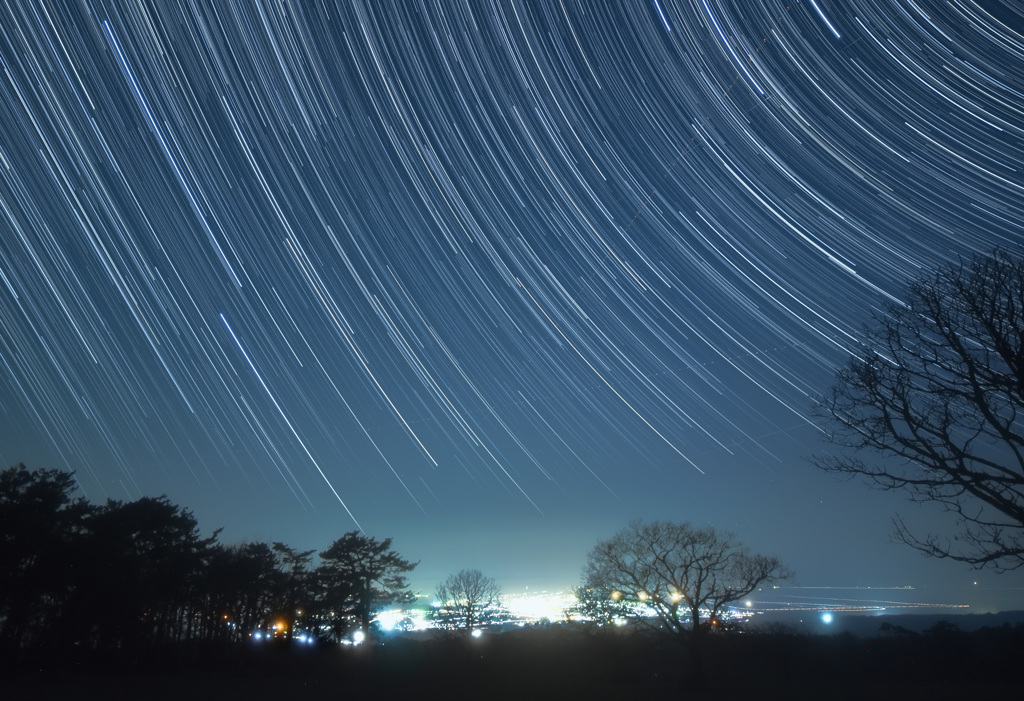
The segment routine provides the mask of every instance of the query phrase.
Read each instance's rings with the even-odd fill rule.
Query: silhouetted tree
[[[314,550],[299,551],[281,542],[274,541],[273,550],[277,559],[279,574],[279,583],[277,593],[279,617],[287,622],[288,636],[293,635],[299,628],[309,630],[314,628],[313,624],[317,592],[312,565]]]
[[[955,559],[979,567],[990,565],[1002,570],[1024,566],[1024,259],[998,249],[992,255],[947,268],[911,284],[906,304],[892,303],[865,333],[865,349],[838,374],[836,386],[819,402],[833,443],[870,456],[866,458],[824,455],[811,458],[816,465],[830,472],[865,477],[882,488],[902,491],[913,501],[938,503],[954,515],[958,534],[951,540],[930,534],[914,535],[899,516],[894,518],[894,537],[932,556]]]
[[[244,638],[272,623],[275,615],[284,608],[285,596],[283,590],[284,575],[279,568],[279,562],[273,547],[263,542],[248,542],[222,548],[214,560],[221,578],[218,583],[227,595],[222,617],[227,614],[226,622],[236,624],[230,627],[238,631],[238,636]]]
[[[235,642],[252,633],[252,625],[243,621],[243,611],[245,611],[245,596],[251,580],[240,563],[243,556],[238,552],[238,546],[229,546],[218,544],[211,547],[206,566],[203,572],[200,586],[204,602],[203,624],[200,635],[202,639]]]
[[[300,551],[280,542],[256,542],[227,546],[217,543],[217,532],[207,539],[201,536],[193,513],[160,496],[125,503],[112,500],[98,508],[72,496],[76,486],[72,474],[48,470],[30,471],[20,466],[0,472],[0,662],[17,662],[28,644],[39,653],[72,650],[132,662],[165,650],[195,655],[198,641],[237,642],[269,626],[286,638],[298,632],[319,632],[326,620],[338,640],[354,625],[368,632],[374,615],[386,606],[411,600],[405,575],[417,565],[397,555],[388,539],[381,541],[350,531],[320,554],[323,564],[313,569],[313,550]]]
[[[83,499],[72,499],[76,486],[73,474],[54,470],[28,470],[23,464],[0,472],[0,627],[1,655],[14,660],[17,651],[31,637],[36,637],[53,628],[75,586],[79,571],[84,522],[91,509]]]
[[[282,543],[249,542],[230,546],[218,545],[211,548],[200,584],[203,606],[201,638],[238,641],[268,627],[274,628],[276,634],[282,637],[292,637],[298,628],[312,629],[316,593],[311,566],[313,551],[298,551]]]
[[[752,553],[731,534],[709,527],[697,528],[688,523],[634,521],[610,538],[599,542],[590,553],[584,571],[584,586],[597,591],[608,591],[610,598],[623,604],[623,611],[643,622],[657,621],[656,627],[688,642],[696,681],[704,681],[700,654],[701,640],[708,631],[713,629],[730,604],[746,596],[762,585],[790,577],[790,572],[777,558]]]
[[[327,565],[320,565],[314,570],[313,579],[317,594],[315,601],[316,615],[321,622],[325,623],[328,630],[328,638],[340,642],[356,623],[355,611],[356,583],[349,573]]]
[[[489,608],[497,604],[502,590],[494,579],[486,576],[479,570],[470,570],[464,569],[452,575],[438,585],[436,595],[440,605],[436,614],[438,623],[445,629],[470,631],[486,619]]]
[[[417,564],[401,558],[391,547],[391,537],[380,541],[353,531],[345,534],[319,555],[322,561],[317,573],[323,592],[322,602],[330,618],[335,638],[342,636],[346,623],[351,620],[369,635],[371,621],[377,612],[386,606],[411,601],[412,595],[407,591],[408,583],[404,575],[414,569]]]
[[[93,565],[89,581],[83,583],[84,603],[94,610],[98,645],[104,649],[130,651],[137,656],[153,643],[179,641],[193,634],[202,600],[197,588],[217,535],[207,539],[200,537],[197,523],[191,512],[170,502],[166,497],[154,498],[145,497],[129,503],[110,501],[88,519],[89,553]]]

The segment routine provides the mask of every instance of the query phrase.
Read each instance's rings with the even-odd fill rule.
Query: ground
[[[1024,651],[1024,627],[992,629],[969,634],[950,629],[916,636],[888,635],[871,638],[793,635],[785,632],[720,636],[709,639],[705,652],[706,688],[693,688],[686,651],[672,640],[636,633],[608,633],[557,627],[488,635],[478,640],[428,639],[390,639],[375,647],[327,646],[303,649],[285,644],[250,648],[187,662],[151,661],[147,666],[127,669],[114,663],[54,667],[39,663],[6,671],[0,694],[7,698],[58,699],[111,699],[195,701],[202,699],[427,699],[634,699],[638,698],[733,699],[975,699],[1016,697],[1020,688],[1017,662]]]

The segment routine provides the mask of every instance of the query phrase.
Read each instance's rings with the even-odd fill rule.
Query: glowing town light
[[[482,629],[477,628],[479,629],[475,629],[471,632],[471,636],[474,638],[479,638],[481,637],[483,633]]]
[[[554,595],[544,592],[522,596],[507,596],[502,602],[512,616],[521,618],[530,621],[537,621],[546,619],[550,621],[556,621],[565,619],[565,609],[572,605],[574,598],[571,594],[560,593]]]
[[[358,645],[365,641],[366,636],[365,632],[361,630],[356,630],[352,636],[354,645]]]
[[[407,616],[401,609],[393,609],[379,613],[375,620],[383,630],[388,631],[397,629],[402,622]]]
[[[833,614],[829,612],[826,612],[821,615],[821,619],[823,623],[827,624],[831,624],[833,621]]]

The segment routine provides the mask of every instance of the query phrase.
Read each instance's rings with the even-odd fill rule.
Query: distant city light
[[[541,592],[521,595],[509,595],[502,598],[502,604],[513,617],[524,619],[531,622],[546,620],[553,621],[560,621],[566,619],[566,610],[572,607],[576,602],[575,596],[568,592],[558,592],[554,593]],[[613,598],[617,598],[613,592]]]
[[[576,595],[571,590],[551,591],[528,590],[503,595],[498,602],[487,608],[473,624],[486,626],[465,631],[474,639],[510,628],[569,621],[594,623],[598,625],[627,626],[632,618],[654,618],[657,614],[653,604],[666,601],[680,602],[686,595],[678,589],[671,588],[659,594],[641,590],[634,592],[608,591],[603,595],[618,604],[606,612],[613,617],[594,617],[582,609]],[[835,625],[837,613],[873,613],[902,608],[961,608],[967,605],[912,603],[898,604],[870,599],[858,604],[833,600],[817,602],[763,599],[755,603],[753,599],[740,600],[735,606],[718,612],[716,619],[705,618],[715,613],[703,607],[699,615],[713,627],[721,623],[754,620],[759,613],[781,611],[807,611],[819,625],[828,626]],[[432,599],[427,595],[421,595],[419,605],[390,609],[379,613],[373,621],[381,632],[389,635],[434,629],[442,626],[433,615],[439,605],[423,606]],[[250,639],[270,641],[275,638],[292,638],[296,644],[305,646],[330,638],[330,632],[319,622],[315,621],[292,628],[291,622],[277,619],[252,632]],[[367,641],[364,631],[356,630],[340,641],[343,645],[356,646]],[[688,611],[683,614],[685,619],[690,615]]]
[[[405,612],[399,609],[394,609],[381,612],[377,616],[375,620],[383,631],[395,630],[406,616]]]

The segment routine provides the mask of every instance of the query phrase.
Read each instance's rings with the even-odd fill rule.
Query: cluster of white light
[[[305,633],[301,633],[294,636],[292,639],[301,644],[313,644],[316,640],[316,636]],[[265,633],[261,631],[254,631],[250,637],[254,640],[259,641],[265,639],[269,640],[273,639],[277,636],[269,631]]]
[[[576,605],[576,598],[572,593],[562,591],[553,593],[543,592],[533,594],[509,595],[502,598],[502,603],[512,618],[520,619],[529,622],[548,620],[552,622],[566,620],[567,616],[566,611]]]
[[[424,610],[417,609],[389,609],[378,614],[374,621],[383,631],[395,631],[399,630],[412,631],[426,630],[432,626]]]

